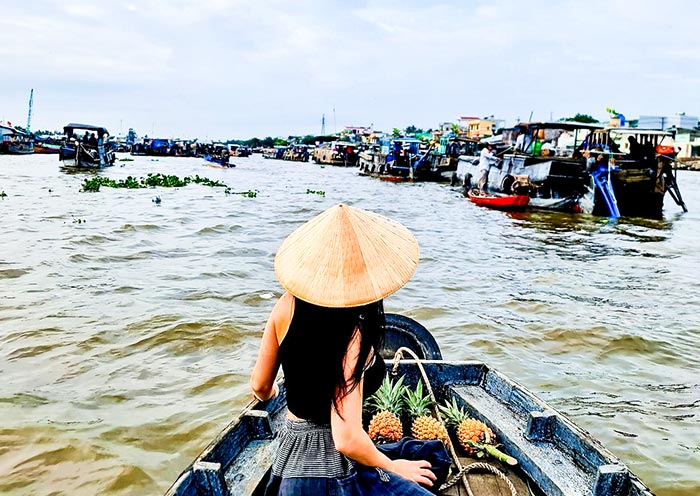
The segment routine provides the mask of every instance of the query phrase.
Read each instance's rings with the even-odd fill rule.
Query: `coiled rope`
[[[441,492],[451,487],[461,480],[469,496],[474,496],[469,484],[466,474],[471,471],[479,469],[489,471],[505,481],[513,496],[517,496],[517,492],[514,486],[504,473],[491,465],[481,462],[476,462],[464,467],[462,465],[460,461],[450,437],[448,435],[448,448],[458,470],[457,474],[443,484],[439,489]],[[427,375],[419,357],[410,349],[406,347],[400,347],[395,353],[392,366],[392,375],[396,375],[400,362],[403,358],[403,354],[406,353],[413,357],[419,369],[429,395],[432,401],[432,406],[433,413],[441,425],[446,428],[445,424],[439,412],[437,400]]]

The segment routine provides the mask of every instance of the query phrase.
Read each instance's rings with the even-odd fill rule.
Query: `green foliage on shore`
[[[599,121],[591,116],[587,114],[582,114],[578,113],[572,117],[562,118],[561,121],[568,122],[593,123],[598,123]]]
[[[230,189],[225,183],[196,175],[194,177],[188,176],[181,179],[177,176],[158,173],[154,174],[150,173],[145,177],[137,178],[129,176],[125,179],[116,180],[105,177],[99,176],[83,180],[81,191],[86,192],[98,192],[101,186],[116,188],[138,189],[152,187],[183,187],[192,183],[215,187],[225,187],[229,193]]]

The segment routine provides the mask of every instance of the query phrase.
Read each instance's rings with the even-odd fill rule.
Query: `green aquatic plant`
[[[319,191],[315,190],[307,189],[306,194],[314,194],[325,197],[325,191],[317,190]]]
[[[231,188],[227,188],[226,193],[227,194],[234,194],[243,196],[249,198],[256,198],[257,196],[258,191],[256,189],[255,191],[251,190],[239,192],[234,192],[229,189]]]
[[[0,191],[0,198],[4,199],[5,198],[8,196],[5,192],[4,189],[1,193]]]
[[[131,162],[135,160],[127,157],[125,158],[118,159],[119,162]]]
[[[191,183],[204,185],[214,187],[223,187],[229,189],[225,183],[196,175],[194,177],[188,176],[181,179],[177,176],[158,173],[150,173],[145,177],[138,178],[129,176],[125,179],[115,180],[105,177],[99,176],[89,179],[85,179],[82,185],[81,191],[86,192],[95,192],[99,191],[101,186],[116,188],[137,189],[153,187],[183,187]]]

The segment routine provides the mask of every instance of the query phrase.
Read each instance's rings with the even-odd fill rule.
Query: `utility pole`
[[[325,134],[325,114],[322,114],[322,123],[321,132],[321,136],[324,136]]]
[[[30,94],[29,104],[28,115],[26,130],[28,133],[30,132],[31,120],[33,104],[33,89],[31,89]]]

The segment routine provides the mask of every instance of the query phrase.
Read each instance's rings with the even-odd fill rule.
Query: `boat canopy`
[[[628,128],[621,128],[614,127],[605,129],[611,134],[614,134],[622,136],[626,136],[633,135],[640,136],[644,135],[651,136],[658,136],[669,137],[673,136],[673,133],[666,131],[650,129]]]
[[[67,136],[71,136],[75,130],[94,131],[99,135],[105,134],[109,135],[107,129],[101,126],[97,126],[86,124],[69,123],[71,124],[64,126],[64,132]]]
[[[323,143],[331,142],[340,140],[338,136],[331,136],[325,135],[327,136],[317,136],[314,138],[314,142]]]
[[[582,129],[593,130],[603,129],[605,127],[600,124],[584,123],[572,121],[561,121],[557,122],[521,122],[516,127],[525,127],[531,129],[547,129],[572,130]]]
[[[14,128],[8,126],[0,125],[0,129],[2,129],[1,133],[0,134],[5,135],[14,135],[25,136],[29,136],[29,134]]]

